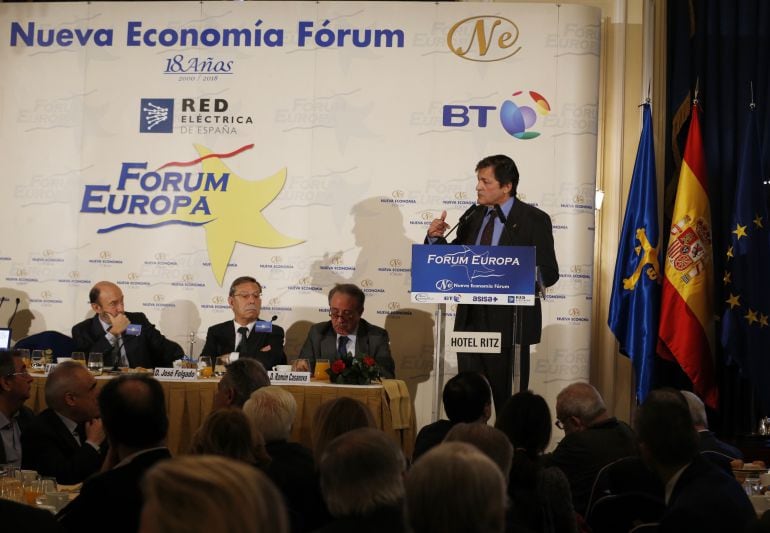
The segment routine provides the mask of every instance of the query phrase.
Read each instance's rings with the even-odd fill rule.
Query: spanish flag
[[[709,406],[716,409],[718,400],[714,366],[715,341],[714,337],[712,227],[705,160],[696,102],[691,109],[691,122],[680,172],[665,261],[661,300],[661,308],[657,351],[660,356],[677,362],[692,381],[695,393]]]

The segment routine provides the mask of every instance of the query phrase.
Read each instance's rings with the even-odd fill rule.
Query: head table
[[[405,382],[398,380],[383,380],[382,384],[368,385],[339,385],[316,381],[306,384],[277,384],[291,393],[297,402],[297,413],[290,440],[311,446],[311,426],[314,413],[320,404],[339,397],[350,397],[361,401],[371,409],[378,427],[395,438],[400,444],[407,458],[412,456],[415,433],[415,419],[411,402]],[[173,454],[186,453],[191,442],[192,436],[212,409],[213,399],[219,381],[217,377],[188,381],[166,380],[158,378],[164,390],[169,421],[168,446]],[[31,395],[26,404],[37,414],[46,408],[44,389],[46,376],[36,375],[32,384]],[[97,387],[101,387],[114,376],[105,375],[97,377]]]

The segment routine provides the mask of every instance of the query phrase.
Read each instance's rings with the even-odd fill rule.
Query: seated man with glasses
[[[34,415],[30,409],[23,405],[30,396],[31,384],[33,380],[27,370],[26,365],[19,352],[15,351],[0,351],[0,464],[8,464],[20,467],[22,459],[21,434],[34,419]]]
[[[284,331],[281,327],[260,319],[262,287],[253,277],[241,276],[232,282],[229,292],[228,303],[233,311],[235,319],[211,326],[208,330],[205,343],[201,355],[214,358],[236,352],[242,357],[256,359],[268,370],[279,364],[285,364],[286,358],[283,348],[284,344]]]
[[[382,370],[382,377],[395,378],[395,364],[390,352],[389,337],[385,329],[372,325],[362,318],[365,296],[362,290],[354,284],[337,284],[328,294],[330,321],[315,324],[310,330],[299,357],[308,359],[312,370],[316,359],[328,359],[332,361],[345,354],[372,356]]]

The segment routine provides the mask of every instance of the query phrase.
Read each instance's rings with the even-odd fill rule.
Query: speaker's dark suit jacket
[[[162,367],[171,367],[174,360],[179,359],[184,355],[183,350],[180,345],[165,338],[146,317],[143,313],[126,312],[125,314],[132,324],[141,325],[141,333],[135,336],[124,333],[122,337],[128,359],[131,367],[143,367],[147,368]],[[120,352],[117,345],[113,347],[107,339],[104,329],[97,315],[72,326],[72,336],[78,351],[86,352],[86,357],[89,352],[102,352],[105,367],[113,365]]]
[[[543,285],[547,287],[555,284],[559,277],[558,265],[555,254],[551,220],[548,214],[517,199],[513,203],[497,245],[522,246],[536,246],[536,265],[539,269]],[[455,331],[498,331],[502,333],[502,344],[511,347],[513,312],[512,306],[481,305],[477,306],[459,305],[456,313],[455,324]],[[517,344],[531,345],[539,343],[541,338],[542,319],[540,301],[536,299],[535,306],[521,306],[518,313],[521,331]],[[452,244],[474,245],[487,212],[485,209],[478,209],[464,222],[459,225],[457,235]],[[435,244],[446,244],[446,240],[439,238]]]
[[[35,417],[34,412],[23,404],[20,408],[17,419],[22,438],[25,432],[33,421]],[[0,464],[6,463],[6,456],[5,449],[1,440],[0,441]],[[23,453],[23,447],[22,450],[22,461],[24,460]]]
[[[284,330],[279,326],[273,324],[271,332],[256,332],[252,329],[245,342],[245,346],[242,347],[240,357],[257,359],[267,370],[271,370],[275,365],[286,363],[286,357],[283,350],[284,342]],[[235,351],[235,329],[234,324],[232,320],[209,327],[201,355],[208,356],[213,358]],[[270,349],[265,350],[266,346]]]
[[[23,468],[35,470],[41,475],[55,477],[58,483],[70,485],[79,483],[100,470],[105,455],[99,452],[92,446],[82,441],[82,445],[78,443],[74,437],[53,409],[49,408],[39,414],[22,435],[23,457]]]
[[[355,355],[367,355],[373,357],[382,370],[382,376],[386,378],[395,378],[395,363],[390,353],[389,336],[386,330],[361,319],[359,322],[356,339]],[[337,335],[332,326],[331,320],[313,325],[301,350],[300,357],[308,359],[312,369],[317,358],[326,358],[333,360],[338,359],[337,344]]]
[[[75,533],[98,532],[108,531],[112,533],[135,533],[138,529],[143,499],[141,491],[141,478],[155,463],[172,457],[167,448],[143,452],[127,464],[95,476],[85,482],[78,497],[60,511],[57,517],[66,530]]]

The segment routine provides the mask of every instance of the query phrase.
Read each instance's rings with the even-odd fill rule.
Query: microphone
[[[463,213],[457,223],[449,231],[444,237],[446,239],[459,225],[463,223],[475,213],[479,208],[484,206],[478,204],[474,204]]]
[[[12,322],[15,317],[16,313],[17,313],[20,302],[20,298],[17,297],[15,300],[15,308],[8,322],[7,327],[10,328]]]
[[[271,322],[272,322],[276,321],[278,317],[277,315],[273,315],[270,321]]]
[[[502,210],[499,204],[494,204],[494,209],[497,216],[500,220],[503,225],[506,223],[507,219]]]
[[[4,302],[8,300],[5,296],[0,296],[0,308]]]

